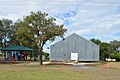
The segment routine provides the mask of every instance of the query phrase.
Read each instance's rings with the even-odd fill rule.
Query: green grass
[[[103,64],[107,64],[107,62],[105,61],[101,61],[98,63]]]
[[[52,80],[50,79],[55,80],[78,80],[81,75],[82,74],[78,74],[74,72],[74,73],[70,71],[63,71],[49,70],[39,70],[41,71],[35,70],[31,70],[33,71],[1,71],[0,74],[0,79],[3,80]]]
[[[38,64],[31,64],[25,63],[27,64],[23,63],[25,64],[0,64],[0,80],[119,80],[120,78],[119,73],[120,75],[120,68],[119,70],[120,63],[117,63],[117,66],[116,63],[110,64],[112,65],[116,65],[113,67],[117,69],[113,69],[111,68],[107,69],[99,67],[98,69],[98,67],[95,69],[81,69],[75,68],[71,66],[59,65],[47,65],[41,66]]]

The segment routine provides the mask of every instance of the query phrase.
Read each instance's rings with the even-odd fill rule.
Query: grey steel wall
[[[78,53],[78,57],[79,61],[99,61],[99,46],[93,43],[92,42],[85,39],[74,33],[73,34],[69,36],[63,40],[55,44],[50,47],[50,60],[53,61],[58,61],[71,60],[71,53]]]

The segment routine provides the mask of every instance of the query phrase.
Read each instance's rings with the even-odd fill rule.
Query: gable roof
[[[75,35],[91,43],[97,46],[99,46],[93,42],[82,37],[75,33],[74,33],[70,35],[72,35],[74,34]]]
[[[0,50],[5,51],[32,51],[33,49],[23,46],[8,46],[10,47],[3,48]]]
[[[93,42],[86,39],[82,37],[75,33],[72,34],[65,38],[66,39],[72,36],[75,36],[84,40],[86,40],[86,41],[91,43],[97,46],[99,46],[97,44],[93,43]],[[62,42],[63,40],[60,41],[50,46],[53,46]]]

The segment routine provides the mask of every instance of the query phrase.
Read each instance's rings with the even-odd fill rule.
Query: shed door
[[[71,53],[71,60],[75,60],[78,61],[78,53]]]

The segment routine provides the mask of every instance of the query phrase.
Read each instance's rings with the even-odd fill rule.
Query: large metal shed
[[[62,40],[56,43],[51,46],[50,47],[50,60],[53,61],[67,61],[65,60],[69,61],[73,59],[71,59],[72,54],[77,53],[78,55],[78,61],[99,61],[99,46],[92,42],[88,40],[87,40],[84,38],[74,33],[72,34],[64,39],[65,40]]]

